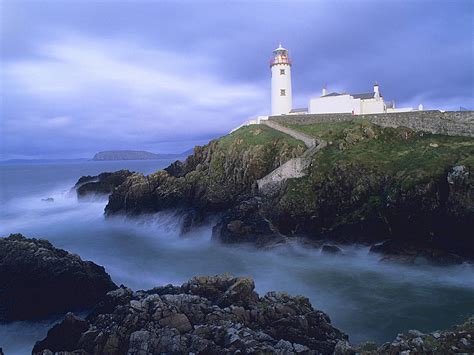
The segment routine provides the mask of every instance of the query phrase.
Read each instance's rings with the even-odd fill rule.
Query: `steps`
[[[262,178],[256,181],[259,192],[266,194],[271,194],[275,191],[278,190],[282,183],[288,179],[295,178],[299,178],[303,177],[307,174],[306,171],[311,162],[311,157],[318,151],[326,147],[327,143],[322,140],[318,140],[310,136],[279,124],[273,121],[265,120],[266,121],[261,121],[261,123],[281,132],[289,135],[296,139],[303,141],[308,149],[299,157],[291,159],[280,166]]]
[[[308,148],[310,148],[314,147],[317,143],[316,139],[310,136],[303,133],[282,125],[273,121],[267,120],[262,120],[261,123],[265,125],[281,132],[289,135],[296,139],[303,141]]]

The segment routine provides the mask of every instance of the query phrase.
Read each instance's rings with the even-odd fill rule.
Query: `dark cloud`
[[[449,1],[347,1],[318,2],[303,1],[229,2],[206,1],[162,2],[120,2],[98,1],[76,2],[2,1],[1,6],[2,105],[1,114],[2,156],[85,156],[99,150],[125,148],[168,152],[182,150],[222,134],[250,117],[269,112],[269,77],[268,60],[272,49],[281,41],[289,49],[294,61],[293,78],[295,106],[306,106],[311,95],[319,94],[323,84],[327,83],[329,89],[359,92],[370,90],[374,81],[378,81],[385,98],[396,100],[399,105],[417,105],[422,102],[428,108],[455,109],[461,106],[474,108],[473,2],[469,0]]]

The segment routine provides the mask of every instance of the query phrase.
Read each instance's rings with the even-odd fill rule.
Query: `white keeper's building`
[[[323,88],[321,96],[310,99],[308,108],[298,109],[294,109],[292,105],[292,93],[291,72],[292,62],[289,56],[288,50],[283,48],[281,44],[273,52],[273,56],[270,61],[271,75],[271,115],[298,114],[308,113],[313,114],[342,113],[350,113],[355,115],[397,112],[411,111],[415,109],[410,107],[400,108],[396,108],[393,101],[386,103],[380,91],[379,85],[376,83],[373,87],[373,91],[355,94],[333,92],[329,93]],[[422,110],[422,104],[417,109]]]

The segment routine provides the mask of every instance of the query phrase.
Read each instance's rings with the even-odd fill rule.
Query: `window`
[[[284,89],[280,89],[280,96],[286,96],[286,90]]]
[[[280,75],[285,75],[285,69],[280,69]]]

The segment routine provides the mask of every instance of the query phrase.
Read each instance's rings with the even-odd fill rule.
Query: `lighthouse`
[[[272,59],[270,60],[271,76],[271,114],[274,115],[288,114],[292,108],[292,96],[291,73],[291,62],[288,54],[288,50],[282,47],[281,42],[279,47],[274,50]]]

